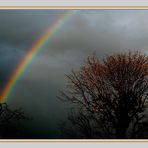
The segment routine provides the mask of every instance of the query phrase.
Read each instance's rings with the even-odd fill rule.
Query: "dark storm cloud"
[[[0,91],[4,85],[8,80],[12,72],[19,63],[21,59],[24,55],[25,54],[24,50],[20,50],[20,48],[18,47],[14,47],[7,45],[0,45]],[[21,49],[23,49],[22,46]]]
[[[8,43],[19,45],[17,44],[25,45],[34,42],[35,38],[36,40],[46,28],[49,27],[56,17],[57,17],[65,10],[56,10],[58,11],[52,10],[53,11],[49,10],[1,10],[0,13],[0,42],[9,44]]]
[[[47,44],[46,48],[40,52],[40,53],[35,59],[24,75],[17,84],[8,101],[13,106],[17,107],[22,106],[27,113],[34,118],[31,124],[32,124],[34,128],[40,127],[42,130],[48,127],[47,133],[51,131],[56,133],[59,120],[66,118],[65,109],[70,106],[62,103],[56,98],[59,89],[65,89],[66,80],[65,75],[70,73],[71,69],[78,69],[87,57],[95,51],[101,59],[104,55],[129,50],[135,50],[139,49],[147,53],[148,45],[148,19],[147,21],[148,10],[78,10],[78,12],[70,18],[57,34],[53,37],[51,42]],[[51,25],[65,10],[1,10],[0,13],[0,59],[1,77],[1,81],[4,76],[12,71],[19,61],[35,40],[37,38],[45,31],[47,27]]]

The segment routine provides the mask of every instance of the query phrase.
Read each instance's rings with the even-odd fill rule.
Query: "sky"
[[[146,54],[148,53],[148,10],[127,10],[129,9],[121,10],[102,10],[104,9],[96,10],[91,9],[87,10],[79,10],[73,15],[69,19],[52,38],[40,52],[26,71],[23,77],[18,82],[14,90],[6,102],[13,108],[17,108],[21,107],[28,116],[33,119],[28,123],[25,122],[27,130],[43,137],[54,138],[60,133],[58,128],[61,121],[66,120],[68,110],[70,105],[64,103],[57,99],[60,90],[65,90],[67,81],[65,75],[70,74],[72,69],[77,70],[82,66],[87,57],[95,52],[101,60],[107,55],[120,52],[133,51],[139,50]],[[66,10],[52,9],[45,9],[23,10],[0,10],[0,93],[3,89],[3,87],[7,82],[13,71],[27,52],[37,39],[44,33],[46,29],[50,27]]]

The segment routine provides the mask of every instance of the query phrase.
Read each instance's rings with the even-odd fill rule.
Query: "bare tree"
[[[138,133],[145,130],[147,124],[146,115],[146,106],[145,104],[148,97],[148,57],[145,55],[138,52],[133,53],[129,52],[127,53],[115,54],[107,57],[101,61],[95,56],[89,57],[85,63],[80,69],[79,71],[74,71],[69,75],[67,75],[68,80],[67,91],[60,91],[60,95],[59,98],[63,101],[67,101],[73,104],[77,110],[77,113],[82,116],[84,114],[83,118],[87,116],[90,126],[86,131],[95,131],[93,124],[95,120],[95,125],[102,129],[103,133],[99,134],[105,136],[105,138],[115,137],[116,138],[135,138]],[[71,119],[75,125],[81,123],[81,121]],[[93,137],[94,132],[92,134],[88,134]]]
[[[25,115],[23,111],[21,110],[23,109],[18,109],[14,110],[10,109],[6,103],[1,103],[0,106],[0,138],[15,138],[19,136],[20,132],[20,125],[21,121],[28,119]]]

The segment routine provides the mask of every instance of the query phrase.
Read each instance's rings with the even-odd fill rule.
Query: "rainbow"
[[[43,50],[46,45],[51,41],[52,37],[58,33],[66,22],[72,17],[74,13],[75,15],[76,10],[67,10],[64,14],[59,17],[61,18],[59,18],[51,25],[47,29],[39,38],[40,39],[37,39],[33,45],[28,51],[22,59],[21,61],[13,72],[10,78],[7,82],[2,91],[0,95],[0,103],[7,102],[5,101],[9,98],[13,91],[17,83],[24,74],[38,53],[42,50]]]

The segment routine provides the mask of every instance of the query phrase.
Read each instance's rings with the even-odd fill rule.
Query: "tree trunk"
[[[126,131],[127,133],[128,125],[129,125],[128,122],[125,121],[127,120],[120,122],[119,123],[116,128],[115,131],[116,129],[116,138],[119,139],[123,139],[127,138]]]
[[[125,139],[126,137],[126,129],[121,128],[117,128],[116,131],[116,138],[119,139]]]

